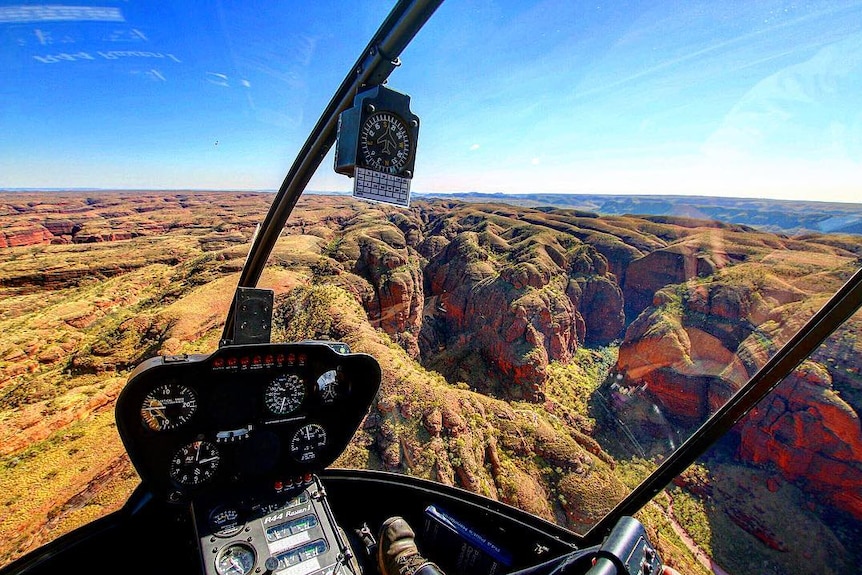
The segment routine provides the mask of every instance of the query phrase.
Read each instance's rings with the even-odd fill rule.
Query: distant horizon
[[[837,204],[862,207],[862,201],[856,202],[816,199],[800,199],[700,194],[621,193],[597,192],[545,192],[539,191],[521,192],[449,191],[443,192],[411,191],[412,196],[442,197],[447,196],[483,196],[508,198],[527,198],[534,196],[633,198],[649,198],[682,200],[711,199],[729,201],[756,202]],[[279,189],[201,188],[188,188],[90,187],[0,187],[0,193],[21,193],[104,192],[177,193],[187,192],[216,193],[249,193],[276,194]],[[349,196],[353,193],[348,190],[317,190],[305,190],[302,194],[321,195],[340,195]]]

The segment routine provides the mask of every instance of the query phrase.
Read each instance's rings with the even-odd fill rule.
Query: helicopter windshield
[[[735,395],[859,271],[862,260],[862,109],[862,2],[602,3],[449,0],[439,7],[401,56],[385,86],[408,97],[417,119],[408,207],[356,199],[353,178],[337,172],[334,146],[325,155],[279,236],[257,286],[274,291],[272,341],[329,340],[375,356],[383,369],[382,391],[335,467],[386,470],[445,483],[512,505],[579,534],[585,534]],[[139,482],[113,426],[113,404],[132,368],[150,356],[207,353],[217,349],[251,240],[287,171],[333,94],[392,7],[390,3],[176,2],[155,9],[142,1],[94,5],[0,4],[0,190],[0,402],[1,564],[121,505]],[[801,564],[839,573],[862,560],[861,315],[856,312],[698,461],[639,513],[665,539],[663,550],[696,573],[797,573]]]

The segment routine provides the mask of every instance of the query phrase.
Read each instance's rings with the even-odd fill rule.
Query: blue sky
[[[401,57],[405,64],[392,75],[389,86],[412,96],[412,111],[422,119],[413,190],[598,193],[666,193],[862,201],[862,1],[826,2],[615,2],[447,0]],[[358,3],[263,0],[254,4],[220,1],[175,2],[153,13],[149,3],[127,0],[59,12],[3,2],[0,11],[0,187],[66,187],[276,189],[337,85],[388,11],[391,3],[369,0]],[[312,182],[313,189],[349,190],[352,181],[333,172],[331,153]]]

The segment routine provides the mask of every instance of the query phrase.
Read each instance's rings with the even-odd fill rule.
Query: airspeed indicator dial
[[[397,116],[389,112],[378,112],[369,116],[362,125],[360,135],[360,147],[365,166],[373,170],[395,175],[400,173],[408,163],[412,149],[409,132],[403,121]]]

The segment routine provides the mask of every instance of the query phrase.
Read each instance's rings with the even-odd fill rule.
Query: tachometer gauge
[[[325,403],[332,403],[336,398],[338,393],[337,386],[337,372],[334,370],[329,370],[320,375],[317,380],[317,384],[321,400]]]
[[[176,383],[165,383],[151,390],[145,397],[141,406],[141,417],[143,424],[155,431],[163,431],[175,429],[190,420],[197,408],[197,399],[193,391],[187,386]]]
[[[305,425],[297,430],[292,437],[289,446],[290,453],[297,461],[304,462],[310,462],[316,460],[321,449],[326,446],[327,440],[326,431],[321,425],[312,423]]]
[[[219,465],[220,456],[217,446],[213,443],[205,441],[194,441],[177,450],[170,462],[170,477],[176,481],[185,485],[199,485],[213,477]]]
[[[279,415],[289,414],[299,408],[305,397],[305,385],[302,379],[293,373],[288,375],[279,375],[268,384],[265,391],[265,403],[268,409],[273,413]]]
[[[252,571],[255,565],[256,555],[254,549],[243,543],[233,543],[220,551],[217,556],[215,564],[218,575],[246,575]]]

